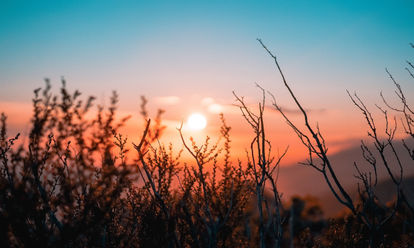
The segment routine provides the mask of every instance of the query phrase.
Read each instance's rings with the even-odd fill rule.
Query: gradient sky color
[[[385,66],[399,79],[409,99],[414,97],[414,85],[404,70],[405,60],[413,58],[413,51],[408,42],[414,42],[414,30],[412,20],[414,1],[189,1],[17,1],[5,0],[0,3],[0,110],[8,113],[13,124],[19,124],[17,118],[30,103],[33,89],[43,85],[43,78],[50,78],[55,88],[59,88],[61,76],[66,78],[70,89],[79,89],[86,95],[94,95],[101,99],[110,96],[112,90],[117,90],[121,96],[120,109],[126,113],[138,113],[139,95],[146,95],[154,108],[161,107],[167,109],[166,120],[174,126],[194,111],[203,112],[210,117],[210,124],[220,110],[231,109],[230,105],[234,103],[233,90],[253,103],[260,99],[260,92],[254,87],[255,82],[274,93],[287,108],[291,104],[271,59],[255,39],[260,37],[276,55],[295,91],[303,102],[325,126],[326,132],[339,144],[346,139],[356,139],[362,132],[360,126],[363,120],[348,124],[350,119],[361,117],[347,98],[345,89],[356,90],[370,103],[379,102],[378,92],[382,90],[391,96],[393,87],[385,72]],[[227,114],[236,133],[247,126],[239,125],[240,113],[228,110]],[[272,126],[287,140],[286,129]],[[276,116],[269,116],[270,120],[275,120]]]

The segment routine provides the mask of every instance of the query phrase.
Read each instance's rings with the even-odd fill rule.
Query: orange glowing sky
[[[413,51],[408,44],[414,37],[411,21],[413,3],[405,1],[381,2],[348,1],[344,3],[297,1],[287,3],[282,1],[214,1],[191,3],[181,1],[173,3],[168,1],[115,3],[108,1],[86,1],[63,3],[53,1],[41,3],[8,1],[2,4],[0,14],[0,110],[8,115],[11,132],[28,132],[31,109],[32,90],[43,85],[43,77],[51,78],[54,90],[58,90],[62,75],[67,80],[69,89],[78,89],[86,95],[95,95],[101,104],[108,103],[112,89],[120,93],[119,115],[133,115],[124,130],[131,141],[138,139],[142,130],[142,122],[139,116],[139,98],[144,94],[149,100],[150,113],[156,113],[157,108],[165,109],[164,122],[167,127],[163,140],[181,146],[176,128],[194,112],[202,113],[207,119],[207,127],[201,131],[184,130],[184,135],[201,140],[207,135],[216,138],[219,131],[219,113],[223,113],[230,127],[235,157],[242,157],[254,135],[238,109],[232,91],[245,98],[251,108],[256,109],[261,94],[255,83],[272,92],[294,120],[303,123],[276,70],[272,60],[255,39],[260,37],[276,55],[293,89],[310,114],[312,125],[318,122],[332,153],[357,145],[360,139],[366,135],[366,125],[361,115],[348,98],[346,90],[357,91],[374,111],[374,103],[381,103],[378,92],[383,91],[389,98],[393,98],[393,87],[384,70],[386,66],[399,79],[409,99],[414,98],[414,85],[404,70],[405,60],[413,57]],[[283,164],[292,164],[305,157],[304,149],[277,112],[272,110],[269,95],[265,114],[266,126],[275,151],[283,151],[288,144],[291,149]]]

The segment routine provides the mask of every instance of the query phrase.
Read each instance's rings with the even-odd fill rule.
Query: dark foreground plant
[[[209,137],[200,147],[191,138],[189,146],[179,129],[185,149],[194,157],[194,164],[180,163],[180,152],[176,153],[171,145],[160,144],[158,140],[164,128],[161,122],[161,110],[152,123],[145,108],[146,98],[142,99],[141,113],[146,123],[141,140],[133,144],[138,158],[131,161],[127,139],[117,131],[129,117],[117,121],[116,113],[117,93],[113,94],[109,108],[98,106],[95,113],[92,109],[94,98],[90,96],[84,103],[79,92],[69,93],[63,80],[59,95],[52,94],[50,85],[47,80],[45,89],[36,89],[33,107],[32,127],[26,141],[13,148],[20,135],[10,138],[7,133],[6,116],[2,113],[0,148],[1,154],[0,195],[1,247],[180,247],[213,247],[222,246],[233,247],[248,246],[254,243],[255,229],[250,227],[251,209],[251,182],[247,171],[241,163],[231,162],[231,150],[230,129],[222,116],[221,143],[212,143]]]
[[[399,84],[393,79],[402,106],[393,106],[382,96],[386,107],[379,108],[385,120],[385,140],[379,136],[374,119],[357,95],[349,96],[368,122],[369,134],[375,149],[363,142],[361,146],[362,154],[373,172],[364,172],[359,164],[355,165],[360,184],[358,201],[343,187],[327,153],[325,140],[318,128],[311,125],[307,114],[288,85],[276,59],[262,43],[274,60],[286,86],[305,120],[305,130],[300,130],[274,101],[276,107],[309,151],[308,165],[320,172],[336,199],[350,211],[346,215],[328,220],[324,219],[320,204],[312,197],[294,197],[283,202],[277,185],[278,167],[287,150],[278,156],[274,156],[264,128],[265,92],[262,88],[262,98],[257,112],[249,108],[242,97],[235,95],[243,116],[253,130],[245,162],[232,158],[230,128],[221,114],[220,140],[214,143],[208,136],[201,145],[178,130],[185,150],[179,151],[170,145],[158,142],[165,127],[162,123],[162,110],[151,120],[146,109],[147,100],[142,97],[141,114],[145,123],[140,140],[131,142],[119,131],[129,117],[120,118],[116,116],[117,93],[113,93],[109,107],[93,107],[94,96],[83,100],[79,91],[69,92],[63,80],[59,95],[52,94],[48,80],[45,88],[34,90],[32,125],[29,134],[22,140],[19,134],[7,135],[6,114],[1,114],[0,129],[0,247],[367,247],[407,247],[414,245],[413,231],[414,211],[402,188],[404,166],[395,147],[396,120],[390,118],[387,109],[401,114],[402,124],[407,135],[403,142],[405,150],[412,158],[413,148],[409,140],[413,138],[413,112]],[[384,166],[388,176],[395,187],[396,200],[388,205],[381,204],[376,196],[377,166]],[[181,157],[182,152],[190,153],[192,161],[184,163]],[[408,62],[410,72],[412,64]]]
[[[414,214],[413,209],[406,197],[402,187],[404,167],[413,165],[412,161],[407,164],[403,164],[400,153],[396,150],[395,137],[397,129],[397,120],[395,116],[391,121],[387,110],[375,104],[380,111],[384,118],[384,139],[380,134],[371,112],[357,94],[352,95],[347,91],[352,103],[361,111],[368,126],[368,136],[372,141],[374,149],[367,146],[365,142],[361,140],[361,149],[363,157],[372,170],[365,173],[355,161],[356,178],[360,180],[358,184],[359,202],[357,203],[352,198],[341,182],[328,155],[328,150],[325,139],[320,130],[319,125],[313,126],[306,111],[299,101],[288,82],[275,56],[259,38],[258,41],[272,58],[282,79],[283,83],[301,114],[304,122],[304,128],[301,128],[289,118],[285,112],[280,106],[273,95],[273,105],[296,134],[308,151],[308,160],[303,164],[312,168],[321,174],[329,189],[333,194],[337,201],[349,210],[353,216],[347,217],[347,225],[353,226],[346,229],[348,235],[341,234],[340,239],[346,237],[347,242],[343,246],[357,246],[376,247],[393,245],[387,233],[388,223],[397,220],[409,223],[398,227],[402,234],[406,235],[406,228],[410,228],[410,237],[414,229],[412,218]],[[395,92],[401,103],[401,107],[391,106],[385,99],[382,93],[380,94],[383,101],[388,108],[402,115],[401,120],[407,139],[413,139],[413,113],[400,86],[386,69],[397,90]],[[375,191],[378,180],[377,168],[382,165],[395,188],[396,201],[390,206],[385,206],[380,203]],[[403,138],[402,143],[412,159],[413,148]],[[414,77],[409,68],[406,68],[412,78]],[[412,63],[407,61],[408,65],[414,70]],[[329,244],[337,247],[339,244]],[[401,207],[405,209],[401,212],[401,208]]]

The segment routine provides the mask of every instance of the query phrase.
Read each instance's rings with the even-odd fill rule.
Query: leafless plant
[[[376,152],[379,154],[382,163],[396,187],[397,200],[389,214],[379,214],[377,199],[374,192],[374,186],[377,182],[377,162],[370,148],[363,141],[361,147],[363,156],[368,163],[372,166],[374,173],[374,184],[372,181],[372,177],[371,173],[361,172],[358,164],[354,163],[357,173],[357,177],[362,182],[362,186],[359,190],[362,202],[362,208],[358,207],[343,186],[336,173],[327,153],[328,149],[326,145],[325,139],[321,133],[318,123],[314,128],[310,123],[308,114],[301,104],[288,83],[275,55],[274,56],[259,38],[258,41],[265,50],[272,58],[282,79],[284,85],[300,111],[306,128],[302,129],[289,118],[277,102],[275,96],[269,93],[273,99],[273,105],[279,112],[287,123],[294,131],[302,143],[308,150],[309,155],[307,160],[304,164],[309,166],[321,173],[330,190],[338,201],[346,207],[367,227],[369,234],[369,247],[377,247],[381,242],[384,237],[380,235],[382,227],[395,215],[400,199],[400,188],[403,176],[403,168],[393,142],[395,133],[397,128],[395,118],[392,126],[390,122],[387,111],[379,107],[378,108],[383,114],[385,121],[385,127],[386,141],[380,140],[375,122],[370,112],[358,95],[351,96],[348,91],[349,96],[354,104],[362,113],[367,122],[369,129],[368,136],[373,139]],[[385,153],[386,148],[390,148],[400,172],[396,175],[392,172],[392,165]],[[400,88],[397,86],[399,90],[397,94],[403,103],[404,107],[401,111],[405,113],[410,109],[406,107],[405,97]],[[405,114],[409,124],[410,117]]]
[[[256,114],[250,109],[249,109],[243,98],[238,96],[233,92],[243,116],[253,130],[255,135],[250,145],[250,152],[247,151],[249,175],[254,183],[253,191],[257,199],[257,204],[259,215],[259,247],[266,247],[270,246],[279,247],[281,246],[283,230],[282,229],[282,219],[281,215],[282,207],[280,197],[275,178],[275,173],[279,167],[281,161],[288,151],[288,146],[285,150],[276,160],[271,153],[271,143],[266,137],[264,121],[265,99],[265,90],[258,85],[262,93],[262,99],[258,107],[260,113]],[[270,182],[271,189],[273,193],[273,207],[265,197],[266,182]],[[266,241],[269,234],[272,236],[272,242],[270,244]],[[267,215],[267,221],[265,221],[265,210]]]

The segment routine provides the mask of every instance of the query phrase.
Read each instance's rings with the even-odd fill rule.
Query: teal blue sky
[[[33,1],[3,0],[0,4],[0,102],[29,102],[33,89],[43,85],[42,78],[49,77],[57,88],[61,76],[66,78],[70,87],[99,97],[108,96],[113,89],[121,93],[121,105],[126,109],[138,102],[138,96],[144,94],[150,97],[166,96],[191,97],[211,97],[232,103],[232,89],[242,94],[255,96],[254,81],[272,91],[281,92],[280,77],[275,73],[273,63],[255,40],[260,37],[278,57],[288,77],[300,95],[319,108],[324,107],[320,99],[340,105],[345,101],[348,105],[345,89],[356,90],[366,95],[374,89],[375,96],[382,89],[393,89],[383,69],[387,67],[402,80],[408,79],[404,69],[405,60],[413,57],[413,49],[409,47],[409,42],[414,42],[414,28],[413,23],[414,1],[102,1]],[[407,84],[408,91],[414,92],[414,86]]]

